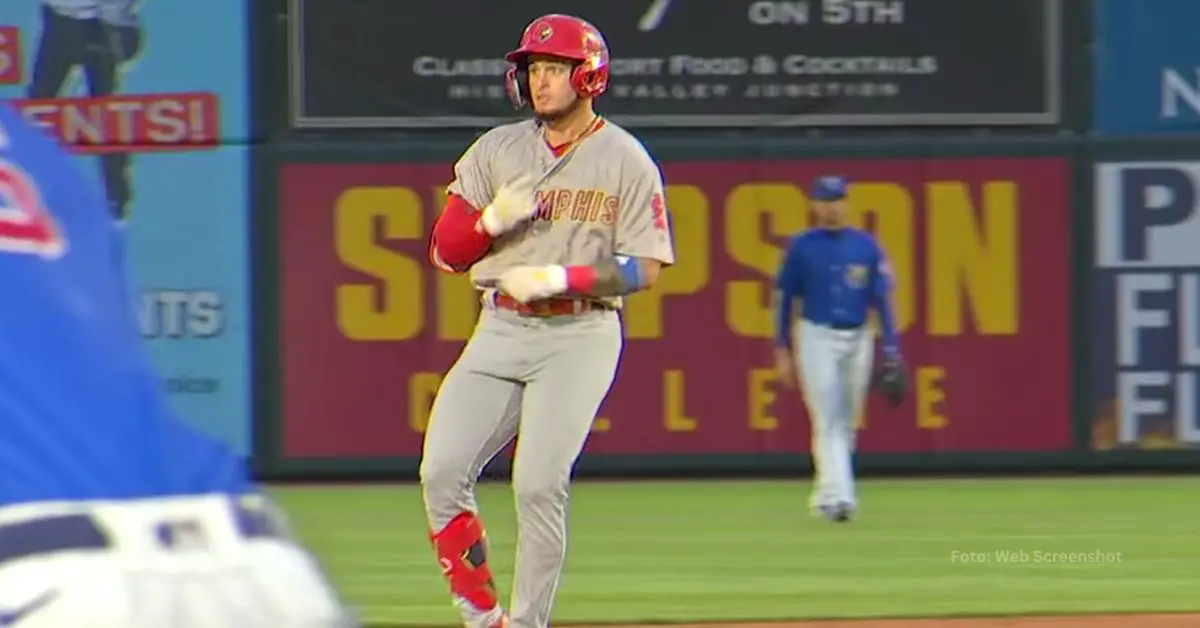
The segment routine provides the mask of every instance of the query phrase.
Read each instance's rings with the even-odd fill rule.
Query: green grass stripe
[[[802,619],[811,618],[1099,612],[1188,611],[1200,609],[1196,586],[1200,579],[1200,480],[1189,478],[1104,478],[1100,479],[867,481],[861,484],[862,517],[841,527],[807,515],[807,482],[694,482],[578,483],[573,490],[571,549],[556,608],[556,620],[570,623]],[[371,622],[453,626],[458,622],[429,546],[418,487],[336,487],[277,488],[277,492],[303,539],[320,556],[349,601]],[[480,488],[479,500],[492,541],[493,568],[503,589],[509,588],[516,539],[512,495],[505,484],[489,484]],[[1100,553],[1106,560],[1092,564],[1047,562],[1047,555]]]

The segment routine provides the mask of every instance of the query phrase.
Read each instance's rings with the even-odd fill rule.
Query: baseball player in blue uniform
[[[121,230],[112,222],[100,190],[87,182],[76,162],[39,130],[27,126],[8,104],[0,102],[0,274],[5,290],[0,309],[0,626],[31,628],[326,628],[352,625],[347,614],[312,556],[292,540],[282,516],[256,489],[238,457],[220,443],[197,432],[173,415],[143,346],[122,261]]]
[[[816,477],[811,503],[814,511],[834,521],[849,521],[857,509],[853,464],[856,419],[862,411],[871,382],[874,359],[874,334],[868,319],[869,310],[875,309],[880,323],[883,359],[876,380],[894,406],[904,399],[906,385],[891,303],[892,278],[886,255],[870,233],[847,226],[847,181],[842,177],[828,176],[817,179],[811,192],[815,226],[796,236],[789,246],[777,277],[776,366],[783,383],[795,383],[797,371],[811,423],[812,449]],[[799,299],[801,319],[793,322],[793,308]]]

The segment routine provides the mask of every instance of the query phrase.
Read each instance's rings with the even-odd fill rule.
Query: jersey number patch
[[[0,253],[6,252],[38,255],[45,258],[59,258],[64,252],[67,246],[61,230],[45,206],[37,185],[27,173],[14,163],[0,158]]]

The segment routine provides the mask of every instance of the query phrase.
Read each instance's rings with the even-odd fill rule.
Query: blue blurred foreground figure
[[[0,383],[0,628],[339,628],[353,624],[313,557],[292,539],[279,512],[256,489],[238,457],[220,443],[193,430],[173,415],[142,343],[133,308],[133,293],[123,268],[120,232],[111,219],[99,190],[85,179],[74,161],[40,131],[26,125],[8,103],[0,102]]]

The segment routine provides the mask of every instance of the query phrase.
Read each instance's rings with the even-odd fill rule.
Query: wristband
[[[577,265],[577,266],[566,266],[567,286],[568,291],[583,294],[588,294],[592,293],[596,285],[597,276],[595,268],[591,266]]]
[[[638,259],[622,255],[617,255],[594,266],[566,266],[568,291],[600,297],[613,297],[630,295],[643,289],[646,285]]]
[[[618,268],[624,294],[632,294],[640,290],[646,286],[641,272],[641,267],[637,259],[623,255],[617,255],[615,258]]]

